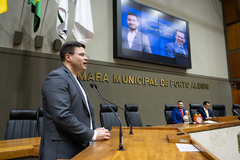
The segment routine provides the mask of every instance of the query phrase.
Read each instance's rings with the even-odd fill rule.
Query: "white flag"
[[[86,43],[93,38],[94,34],[93,33],[93,26],[92,17],[90,0],[75,0],[75,13],[74,26],[72,31],[73,33],[73,35],[77,41],[85,44]]]
[[[73,35],[76,40],[77,41],[85,44],[86,43],[93,38],[93,26],[91,8],[90,0],[71,0],[74,3],[75,7],[74,26],[72,30],[73,34]],[[68,2],[69,0],[55,0],[58,4],[58,13],[56,30],[62,42],[66,41],[67,37],[68,13],[69,15],[68,6]]]
[[[56,0],[56,1],[58,4],[58,14],[57,19],[56,30],[59,36],[61,41],[63,42],[66,41],[67,37],[67,33],[68,17],[69,12],[68,9],[68,0]]]

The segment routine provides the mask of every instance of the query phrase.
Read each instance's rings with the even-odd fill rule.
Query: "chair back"
[[[194,104],[190,103],[189,106],[190,115],[193,123],[194,119],[194,117],[197,112],[198,108],[201,108],[201,104]]]
[[[112,128],[112,126],[120,126],[120,123],[118,118],[119,116],[117,112],[118,110],[117,106],[110,104],[109,105],[114,111],[117,115],[117,117],[106,104],[100,104],[100,116],[101,126],[109,130],[113,129]]]
[[[10,113],[10,120],[8,121],[6,130],[5,135],[5,140],[12,139],[28,138],[32,137],[36,137],[37,129],[37,110],[11,110]]]
[[[167,124],[173,124],[172,117],[172,112],[174,108],[177,108],[177,105],[167,104],[165,104],[165,108],[164,111],[165,117]]]
[[[128,127],[131,123],[133,127],[134,126],[142,127],[142,123],[141,118],[138,111],[138,105],[136,104],[125,104],[125,110],[127,110],[128,112],[125,111],[125,119]]]
[[[240,120],[240,105],[238,104],[233,104],[232,111],[233,115],[237,115],[239,120]]]
[[[226,112],[225,105],[217,105],[213,104],[212,107],[212,113],[213,117],[219,117],[226,116]]]
[[[38,110],[37,126],[38,128],[38,137],[41,137],[42,136],[43,126],[43,107],[39,107]]]

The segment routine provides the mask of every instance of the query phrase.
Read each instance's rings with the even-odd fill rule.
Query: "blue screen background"
[[[140,31],[148,37],[150,43],[151,49],[153,54],[164,56],[166,56],[165,47],[166,43],[176,42],[175,41],[175,34],[176,30],[179,30],[184,32],[185,34],[185,38],[186,40],[184,44],[184,48],[188,49],[187,43],[186,26],[186,22],[178,19],[174,19],[168,20],[162,18],[163,13],[158,11],[156,11],[160,13],[157,16],[156,13],[153,15],[134,8],[124,5],[122,5],[122,29],[128,29],[127,18],[127,12],[131,12],[138,16],[137,17],[139,22],[138,30]]]

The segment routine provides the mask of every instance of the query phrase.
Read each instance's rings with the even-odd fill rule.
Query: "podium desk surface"
[[[174,128],[178,128],[188,133],[203,131],[211,130],[216,129],[224,128],[229,127],[238,126],[240,125],[240,121],[239,121],[237,116],[231,116],[227,117],[218,117],[213,119],[213,120],[219,123],[206,124],[208,123],[196,124],[186,124],[182,123],[180,124],[176,124],[162,125],[158,127]],[[223,120],[221,119],[225,119],[225,121],[222,121],[218,122],[219,120]]]
[[[32,138],[15,139],[9,140],[1,140],[0,143],[0,159],[9,159],[25,157],[32,156],[37,156],[39,155],[40,139],[42,138],[38,137],[36,137]]]
[[[166,134],[179,132],[179,129],[175,128],[157,127],[133,127],[133,135],[129,135],[129,127],[123,127],[123,145],[124,151],[118,151],[119,145],[119,127],[114,127],[111,132],[111,139],[104,141],[97,141],[74,157],[73,156],[72,160],[79,160],[83,159],[85,160],[100,159],[108,160],[121,159],[126,160],[133,160],[144,159],[142,160],[151,159],[151,160],[158,159],[170,159],[189,160],[196,159],[194,160],[202,159],[200,160],[209,159],[219,159],[216,157],[195,141],[192,138],[190,143],[196,146],[198,146],[201,152],[180,152],[177,147],[175,143],[169,143],[166,138]]]
[[[117,158],[124,159],[218,159],[203,147],[198,142],[191,138],[191,143],[200,147],[201,152],[179,152],[175,144],[176,143],[169,143],[166,137],[167,134],[175,133],[181,131],[189,133],[195,132],[236,126],[240,126],[240,120],[232,120],[232,118],[237,118],[233,116],[234,117],[218,118],[219,123],[213,124],[181,124],[163,125],[156,127],[133,127],[133,131],[134,135],[129,135],[129,128],[125,127],[123,129],[123,143],[125,151],[118,151],[119,145],[119,128],[114,128],[111,132],[111,139],[106,141],[100,141],[96,142],[74,157],[73,160],[81,159],[83,157],[83,159],[119,159]],[[9,159],[25,157],[32,156],[39,156],[40,137],[36,137],[34,138],[30,138],[7,140],[0,140],[0,159]],[[205,158],[210,155],[210,158]]]

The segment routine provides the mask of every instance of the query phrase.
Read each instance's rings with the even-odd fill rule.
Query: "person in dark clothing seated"
[[[203,107],[199,108],[198,109],[197,113],[198,111],[201,115],[203,119],[204,120],[208,119],[212,119],[212,114],[210,108],[209,110],[210,106],[210,102],[206,101],[203,102]]]
[[[187,110],[183,109],[184,104],[183,103],[180,99],[177,104],[177,108],[173,109],[172,113],[172,117],[173,123],[183,123],[183,116],[185,115],[185,111]]]

